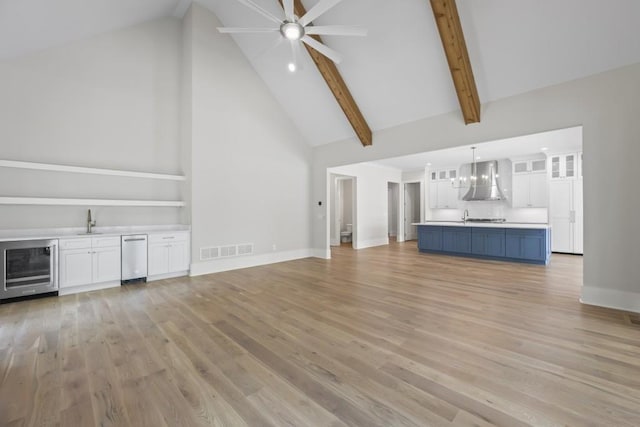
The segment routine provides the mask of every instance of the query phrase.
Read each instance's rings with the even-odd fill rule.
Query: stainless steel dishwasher
[[[147,274],[147,235],[138,234],[134,235],[125,235],[121,236],[121,283],[125,284],[137,281],[141,281],[146,282]]]

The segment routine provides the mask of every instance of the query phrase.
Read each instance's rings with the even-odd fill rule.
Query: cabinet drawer
[[[92,247],[94,248],[111,247],[115,247],[120,246],[121,242],[120,241],[120,236],[111,236],[107,237],[92,237]]]
[[[75,238],[71,239],[59,239],[59,246],[60,250],[67,250],[78,249],[91,248],[91,238]]]
[[[148,239],[149,243],[168,243],[176,241],[187,241],[189,238],[189,232],[173,232],[171,233],[156,233],[148,235]]]

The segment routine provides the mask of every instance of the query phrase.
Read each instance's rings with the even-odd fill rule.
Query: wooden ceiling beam
[[[309,46],[303,43],[334,96],[347,118],[363,146],[368,146],[372,145],[372,132],[337,68],[332,61]],[[306,11],[300,0],[294,0],[295,15],[301,17],[305,15]],[[316,35],[309,35],[313,38],[322,43],[321,37]],[[282,0],[279,1],[282,7]]]
[[[465,124],[476,123],[480,122],[480,102],[462,29],[455,0],[430,0],[435,19],[440,35],[464,119]]]

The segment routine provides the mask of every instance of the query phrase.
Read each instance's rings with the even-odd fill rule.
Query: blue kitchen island
[[[551,227],[547,224],[496,223],[445,222],[429,222],[416,224],[418,231],[418,248],[420,252],[435,253],[476,258],[520,262],[547,265],[550,259],[551,251]]]

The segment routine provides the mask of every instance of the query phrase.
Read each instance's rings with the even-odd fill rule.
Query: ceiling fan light
[[[304,35],[304,28],[299,24],[295,22],[286,22],[281,25],[280,30],[283,36],[289,40],[295,41],[296,40],[300,40]]]

